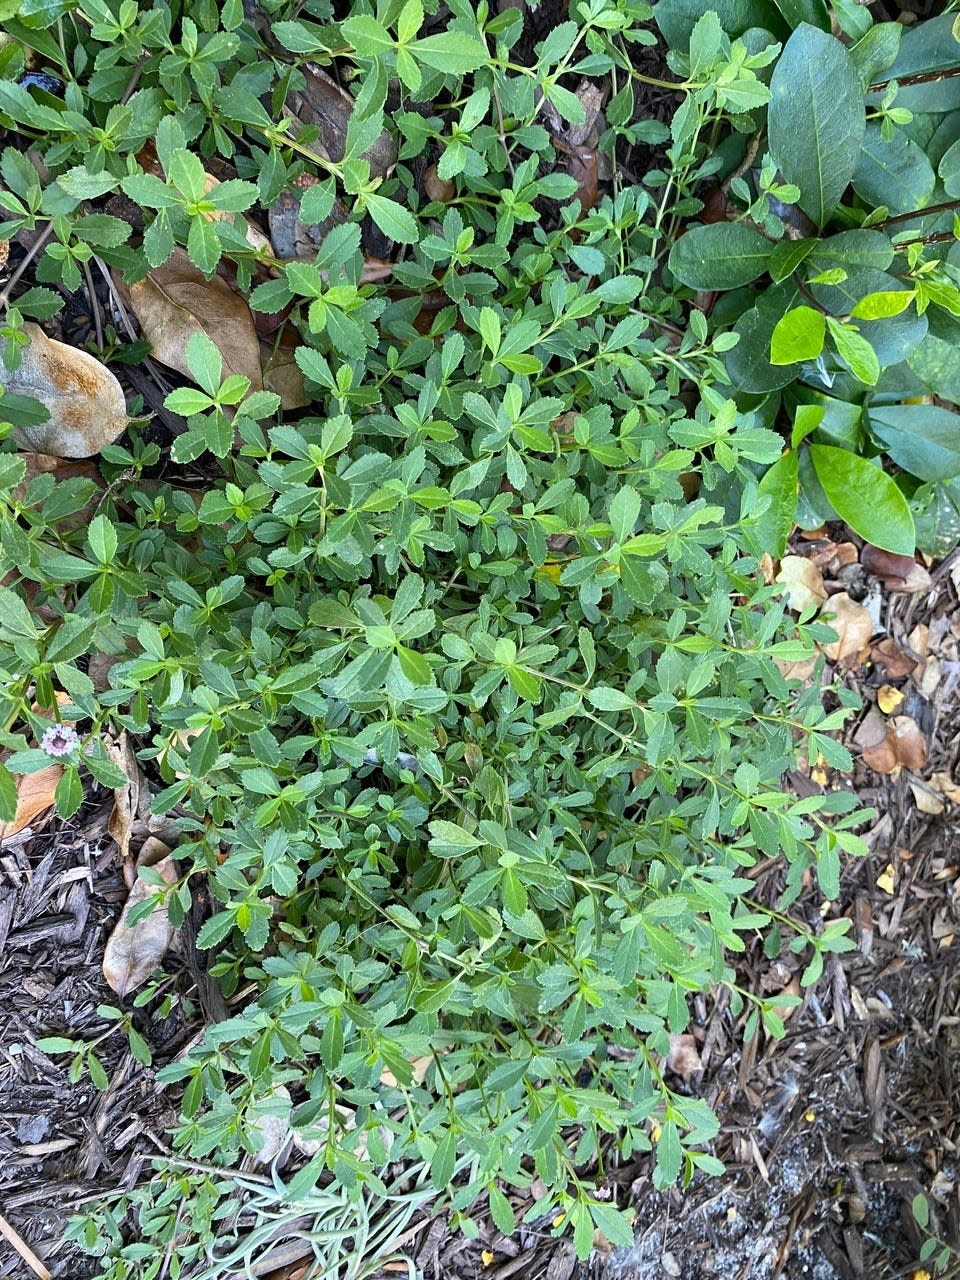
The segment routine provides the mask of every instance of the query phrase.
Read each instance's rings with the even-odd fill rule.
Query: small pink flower
[[[70,755],[79,745],[80,739],[75,729],[68,725],[56,724],[50,726],[45,732],[41,740],[41,748],[49,755],[55,757],[62,757]]]

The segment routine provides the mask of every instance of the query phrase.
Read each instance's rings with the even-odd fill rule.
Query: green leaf
[[[67,765],[62,776],[56,786],[54,796],[55,809],[60,818],[67,819],[73,816],[79,809],[83,802],[83,789],[77,765]]]
[[[430,1169],[431,1181],[438,1190],[445,1192],[449,1189],[453,1176],[456,1159],[457,1142],[456,1133],[451,1129],[444,1133],[437,1145],[430,1163]]]
[[[51,1054],[70,1053],[74,1052],[79,1043],[65,1037],[53,1036],[38,1038],[35,1046],[45,1053]]]
[[[413,41],[407,47],[418,60],[428,66],[447,74],[462,76],[478,70],[488,62],[490,56],[486,45],[478,38],[453,30],[450,30]]]
[[[750,27],[764,28],[778,36],[786,35],[786,27],[777,9],[767,0],[710,0],[709,9],[717,13],[723,31],[732,38],[743,35]],[[675,50],[686,51],[695,25],[707,9],[704,0],[659,0],[654,7],[654,17],[668,47]]]
[[[904,28],[899,22],[880,22],[871,26],[849,50],[864,90],[884,72],[889,68],[896,58]]]
[[[13,821],[17,808],[18,796],[16,780],[4,764],[0,763],[0,822],[8,823]]]
[[[913,520],[906,499],[891,477],[878,467],[848,451],[830,446],[810,445],[810,454],[817,477],[827,497],[839,516],[858,535],[874,545],[890,552],[912,556],[915,550],[915,532]]]
[[[771,252],[771,243],[758,231],[741,223],[719,223],[689,229],[672,245],[668,261],[669,269],[680,282],[694,289],[709,290],[727,290],[751,283],[766,271]]]
[[[929,333],[909,355],[907,361],[910,368],[923,384],[939,397],[960,404],[960,350],[954,342],[945,340],[941,337]]]
[[[824,0],[775,0],[777,7],[792,28],[796,28],[802,23],[808,23],[828,33],[831,29],[830,15]]]
[[[851,327],[844,325],[832,317],[826,317],[827,325],[838,353],[856,377],[861,381],[871,386],[876,385],[880,375],[880,363],[877,355],[870,343]]]
[[[945,481],[960,475],[960,415],[941,406],[927,405],[872,406],[869,411],[870,428],[883,443],[891,459],[905,471],[925,481]]]
[[[587,694],[588,701],[597,709],[603,711],[619,711],[635,709],[636,705],[635,699],[618,689],[609,686],[599,685],[589,690]]]
[[[118,545],[118,536],[114,527],[108,518],[101,514],[94,518],[90,525],[88,532],[89,542],[94,555],[101,564],[108,564],[112,562],[116,553]]]
[[[787,312],[776,325],[771,340],[771,362],[776,365],[792,364],[799,361],[815,359],[823,349],[826,324],[823,312],[809,306],[802,305]]]
[[[395,47],[396,42],[383,25],[371,16],[362,14],[347,18],[341,25],[341,31],[344,37],[356,50],[362,56],[375,57]]]
[[[176,150],[171,154],[166,175],[169,183],[176,187],[190,202],[200,201],[205,194],[206,178],[202,163],[199,158],[188,150]]]
[[[419,234],[417,220],[411,212],[395,201],[375,193],[369,193],[364,197],[367,210],[375,223],[388,238],[400,244],[416,244]]]
[[[770,498],[770,507],[757,518],[756,535],[760,550],[768,552],[776,558],[782,555],[795,521],[799,489],[798,456],[794,449],[785,454],[764,473],[759,485],[759,493]]]
[[[922,148],[899,129],[888,139],[884,138],[880,126],[872,121],[867,127],[858,164],[852,180],[855,191],[871,207],[883,205],[895,214],[923,208],[932,196],[936,183],[936,177],[930,161]]]
[[[609,516],[615,542],[622,543],[633,535],[643,504],[638,492],[630,486],[621,487],[610,503]]]
[[[865,129],[865,108],[862,89],[852,60],[840,41],[805,22],[796,29],[787,42],[771,78],[771,99],[768,110],[769,149],[785,181],[800,187],[799,207],[821,228],[833,213],[855,172]]]
[[[117,187],[119,179],[104,171],[92,173],[81,165],[72,168],[57,178],[58,184],[70,195],[80,200],[96,199]]]
[[[192,333],[185,346],[185,353],[188,367],[195,380],[210,396],[215,396],[219,388],[222,369],[222,357],[218,348],[209,336],[201,329]]]

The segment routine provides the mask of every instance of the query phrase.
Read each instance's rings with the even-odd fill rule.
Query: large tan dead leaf
[[[789,607],[800,613],[823,604],[828,599],[820,571],[811,560],[800,556],[784,556],[781,561],[776,581],[784,587],[787,595]]]
[[[103,740],[104,749],[113,764],[123,771],[127,778],[125,785],[114,789],[114,808],[108,821],[108,830],[119,846],[121,857],[125,863],[129,856],[129,847],[135,821],[144,817],[150,802],[150,791],[146,779],[139,766],[135,753],[126,732],[122,731],[118,741],[107,738]]]
[[[830,596],[819,617],[836,631],[838,638],[836,642],[822,647],[830,661],[841,662],[854,657],[869,643],[874,627],[870,612],[862,605],[854,601],[845,592]]]
[[[150,271],[145,279],[129,287],[124,285],[118,273],[114,273],[114,284],[133,310],[157,360],[191,378],[185,355],[186,344],[194,333],[202,331],[215,343],[223,359],[223,374],[240,374],[250,379],[251,390],[262,390],[260,351],[251,311],[246,301],[218,275],[209,280],[191,263],[185,250],[177,247],[168,262]]]
[[[160,906],[131,926],[128,919],[134,907],[153,898],[159,900],[162,889],[138,878],[131,889],[119,920],[106,944],[102,965],[104,976],[109,986],[121,997],[136,989],[152,975],[169,947],[174,931],[164,907]],[[138,866],[150,865],[168,885],[176,882],[177,872],[167,846],[151,836],[144,844],[138,859]]]
[[[17,806],[14,818],[9,822],[0,822],[0,842],[17,834],[28,826],[53,806],[56,787],[64,771],[61,765],[53,763],[51,765],[34,773],[20,776],[17,781]]]
[[[929,816],[938,816],[944,812],[946,805],[945,799],[936,789],[920,779],[910,778],[908,783],[919,812]]]
[[[21,448],[61,458],[84,458],[92,456],[122,435],[129,422],[122,387],[112,372],[89,353],[49,338],[35,323],[28,322],[23,326],[31,342],[22,350],[20,366],[14,371],[0,368],[0,381],[6,393],[32,397],[40,401],[51,415],[47,421],[39,425],[14,427],[12,436]]]
[[[912,771],[922,769],[927,757],[925,737],[917,724],[911,717],[902,715],[891,718],[887,723],[887,729],[884,738],[872,745],[862,747],[862,759],[865,764],[879,773],[892,774],[900,765]]]
[[[929,589],[932,585],[932,580],[928,571],[912,557],[895,554],[867,544],[861,551],[860,562],[867,571],[881,580],[888,590],[907,593],[913,593]]]

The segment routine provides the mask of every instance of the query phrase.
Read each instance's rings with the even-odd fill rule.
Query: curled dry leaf
[[[831,597],[822,610],[821,619],[836,631],[838,638],[836,642],[823,646],[824,652],[831,661],[842,662],[854,657],[867,646],[873,633],[874,625],[869,611],[862,605],[854,601],[845,593],[841,592]]]
[[[960,804],[960,784],[957,783],[948,771],[935,772],[930,779],[930,784],[952,804]]]
[[[670,1049],[666,1061],[667,1068],[676,1074],[682,1076],[686,1076],[698,1071],[702,1070],[702,1063],[694,1037],[688,1033],[671,1033],[669,1037]]]
[[[134,990],[150,977],[160,963],[175,933],[165,909],[159,906],[148,915],[132,925],[128,921],[134,907],[153,898],[160,900],[161,888],[138,878],[131,889],[119,920],[106,944],[102,965],[104,977],[112,990],[122,997]],[[168,847],[151,836],[144,844],[138,859],[138,867],[149,866],[169,885],[176,882],[177,872]]]
[[[444,179],[439,176],[436,164],[431,164],[425,171],[423,182],[424,193],[429,201],[441,203],[447,203],[453,199],[456,189],[454,182],[449,179]]]
[[[0,367],[0,381],[6,393],[31,397],[41,402],[51,415],[42,424],[14,427],[12,437],[21,448],[60,458],[88,458],[121,437],[129,422],[122,387],[112,372],[89,353],[49,338],[35,323],[27,322],[23,327],[31,342],[21,353],[21,363],[15,371]]]
[[[117,843],[124,863],[128,861],[130,840],[135,822],[146,817],[150,802],[150,789],[140,767],[126,731],[122,731],[118,741],[105,737],[103,743],[106,754],[113,764],[123,771],[127,779],[126,785],[114,789],[114,807],[108,822],[108,831]]]
[[[913,795],[918,811],[929,816],[938,816],[944,812],[946,805],[944,797],[934,788],[922,780],[912,778],[907,781]]]
[[[917,723],[910,716],[900,715],[888,720],[885,738],[874,744],[862,748],[862,759],[865,764],[879,773],[890,774],[902,766],[913,772],[921,769],[926,762],[927,754],[925,738]]]
[[[928,571],[912,557],[895,554],[868,544],[863,547],[860,556],[860,563],[866,571],[879,579],[889,591],[912,593],[927,590],[932,586],[932,579]]]
[[[828,599],[820,571],[814,563],[805,557],[792,555],[783,557],[780,564],[780,569],[775,581],[783,586],[787,595],[789,607],[800,613],[820,606]]]
[[[246,301],[231,289],[219,275],[207,280],[191,262],[185,250],[178,246],[169,260],[132,286],[125,286],[118,272],[114,272],[114,284],[135,314],[157,360],[190,378],[185,352],[187,342],[194,333],[202,331],[215,343],[223,359],[223,375],[240,374],[249,378],[253,392],[262,389],[260,350],[252,314]]]
[[[898,678],[911,674],[917,666],[917,661],[903,652],[892,637],[886,637],[871,647],[870,657],[872,662],[883,667],[888,676],[892,679]]]

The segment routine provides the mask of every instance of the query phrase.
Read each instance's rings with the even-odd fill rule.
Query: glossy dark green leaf
[[[785,180],[800,187],[799,205],[818,227],[825,224],[838,204],[856,169],[865,127],[865,110],[862,89],[854,65],[841,41],[805,22],[794,31],[784,48],[771,79],[771,99],[768,110],[769,149]]]
[[[930,405],[896,405],[871,408],[869,414],[870,426],[893,460],[907,472],[927,481],[947,480],[960,475],[960,415],[940,406]]]
[[[757,230],[742,223],[718,223],[689,229],[671,248],[668,263],[670,270],[681,283],[699,290],[726,290],[750,283],[765,272],[772,247],[771,242]]]

